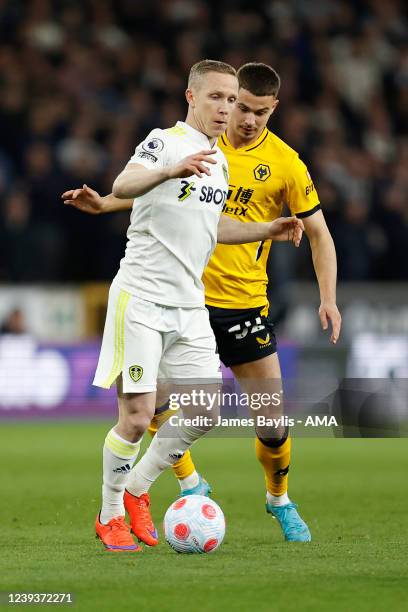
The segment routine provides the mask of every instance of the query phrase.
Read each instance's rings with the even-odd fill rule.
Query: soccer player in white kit
[[[154,414],[158,372],[170,379],[219,381],[221,377],[215,342],[204,303],[204,292],[201,276],[217,241],[232,244],[261,241],[272,237],[276,240],[292,240],[298,247],[302,234],[303,222],[295,218],[281,218],[269,223],[242,223],[220,214],[228,193],[228,168],[226,159],[216,144],[217,137],[225,131],[230,113],[237,98],[238,84],[234,68],[222,62],[205,60],[193,66],[190,73],[186,98],[189,106],[186,120],[167,130],[155,129],[138,147],[125,169],[114,182],[113,195],[124,199],[134,198],[125,256],[111,285],[103,340],[94,384],[104,388],[117,384],[119,412],[118,423],[107,434],[103,450],[102,506],[95,523],[97,534],[109,552],[138,551],[125,519],[125,506],[133,503],[146,510],[146,521],[150,518],[148,488],[165,468],[174,463],[193,442],[208,431],[208,427],[173,427],[170,435],[156,436],[141,461],[140,482],[134,484],[145,492],[135,496],[135,490],[125,491],[130,471],[138,455],[141,439]],[[153,524],[146,524],[146,529],[151,528],[151,545],[158,542]]]

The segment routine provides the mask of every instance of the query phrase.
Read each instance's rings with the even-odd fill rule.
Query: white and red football
[[[166,540],[173,549],[180,553],[207,553],[214,552],[222,543],[225,533],[225,519],[221,508],[210,498],[199,495],[190,495],[180,498],[171,504],[164,517],[164,531]]]

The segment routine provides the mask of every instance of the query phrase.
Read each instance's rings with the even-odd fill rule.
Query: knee
[[[218,413],[215,411],[211,411],[207,412],[203,411],[194,415],[192,419],[192,426],[197,428],[197,430],[201,431],[202,435],[210,431],[217,425],[218,421]]]
[[[267,447],[273,449],[278,449],[288,440],[289,434],[289,427],[287,426],[285,427],[277,428],[276,431],[271,432],[268,429],[264,430],[261,428],[256,428],[255,432],[258,439],[264,447]]]
[[[206,406],[198,407],[192,414],[201,418],[205,418],[212,421],[214,425],[217,421],[221,413],[219,404],[214,404],[210,409]]]
[[[220,413],[218,409],[215,408],[210,411],[202,413],[200,416],[200,420],[199,427],[205,434],[210,431],[218,425],[219,417]]]
[[[140,439],[148,428],[150,424],[151,420],[150,416],[139,412],[133,412],[135,413],[130,413],[123,417],[122,424],[126,429],[133,440],[136,441]]]

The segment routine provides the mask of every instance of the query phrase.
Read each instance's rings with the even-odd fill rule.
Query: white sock
[[[154,437],[148,449],[132,471],[130,477],[127,482],[126,488],[132,495],[139,496],[147,492],[153,483],[164,470],[175,463],[194,442],[208,431],[194,427],[189,427],[182,425],[176,427],[167,421],[160,429]]]
[[[192,474],[183,479],[178,479],[179,485],[180,485],[181,491],[183,491],[194,488],[195,487],[199,484],[199,477],[198,473],[194,470]]]
[[[103,450],[103,475],[102,498],[102,506],[100,516],[100,520],[103,524],[107,524],[112,518],[119,516],[125,516],[125,511],[123,503],[123,498],[124,492],[131,470],[140,448],[140,441],[133,443],[119,436],[114,429],[111,429],[105,439]]]
[[[288,496],[287,492],[282,495],[278,496],[273,495],[267,491],[266,496],[267,502],[273,506],[282,506],[290,503],[290,499]]]

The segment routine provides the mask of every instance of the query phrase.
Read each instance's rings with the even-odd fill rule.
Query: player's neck
[[[239,133],[235,132],[230,128],[227,128],[226,133],[228,140],[232,146],[236,149],[241,148],[245,146],[249,146],[258,140],[260,134],[258,134],[249,140],[242,137]]]
[[[185,123],[196,130],[201,133],[208,138],[210,148],[214,147],[217,141],[217,137],[212,136],[212,137],[205,133],[205,132],[203,128],[196,119],[195,115],[189,111],[185,120]]]

